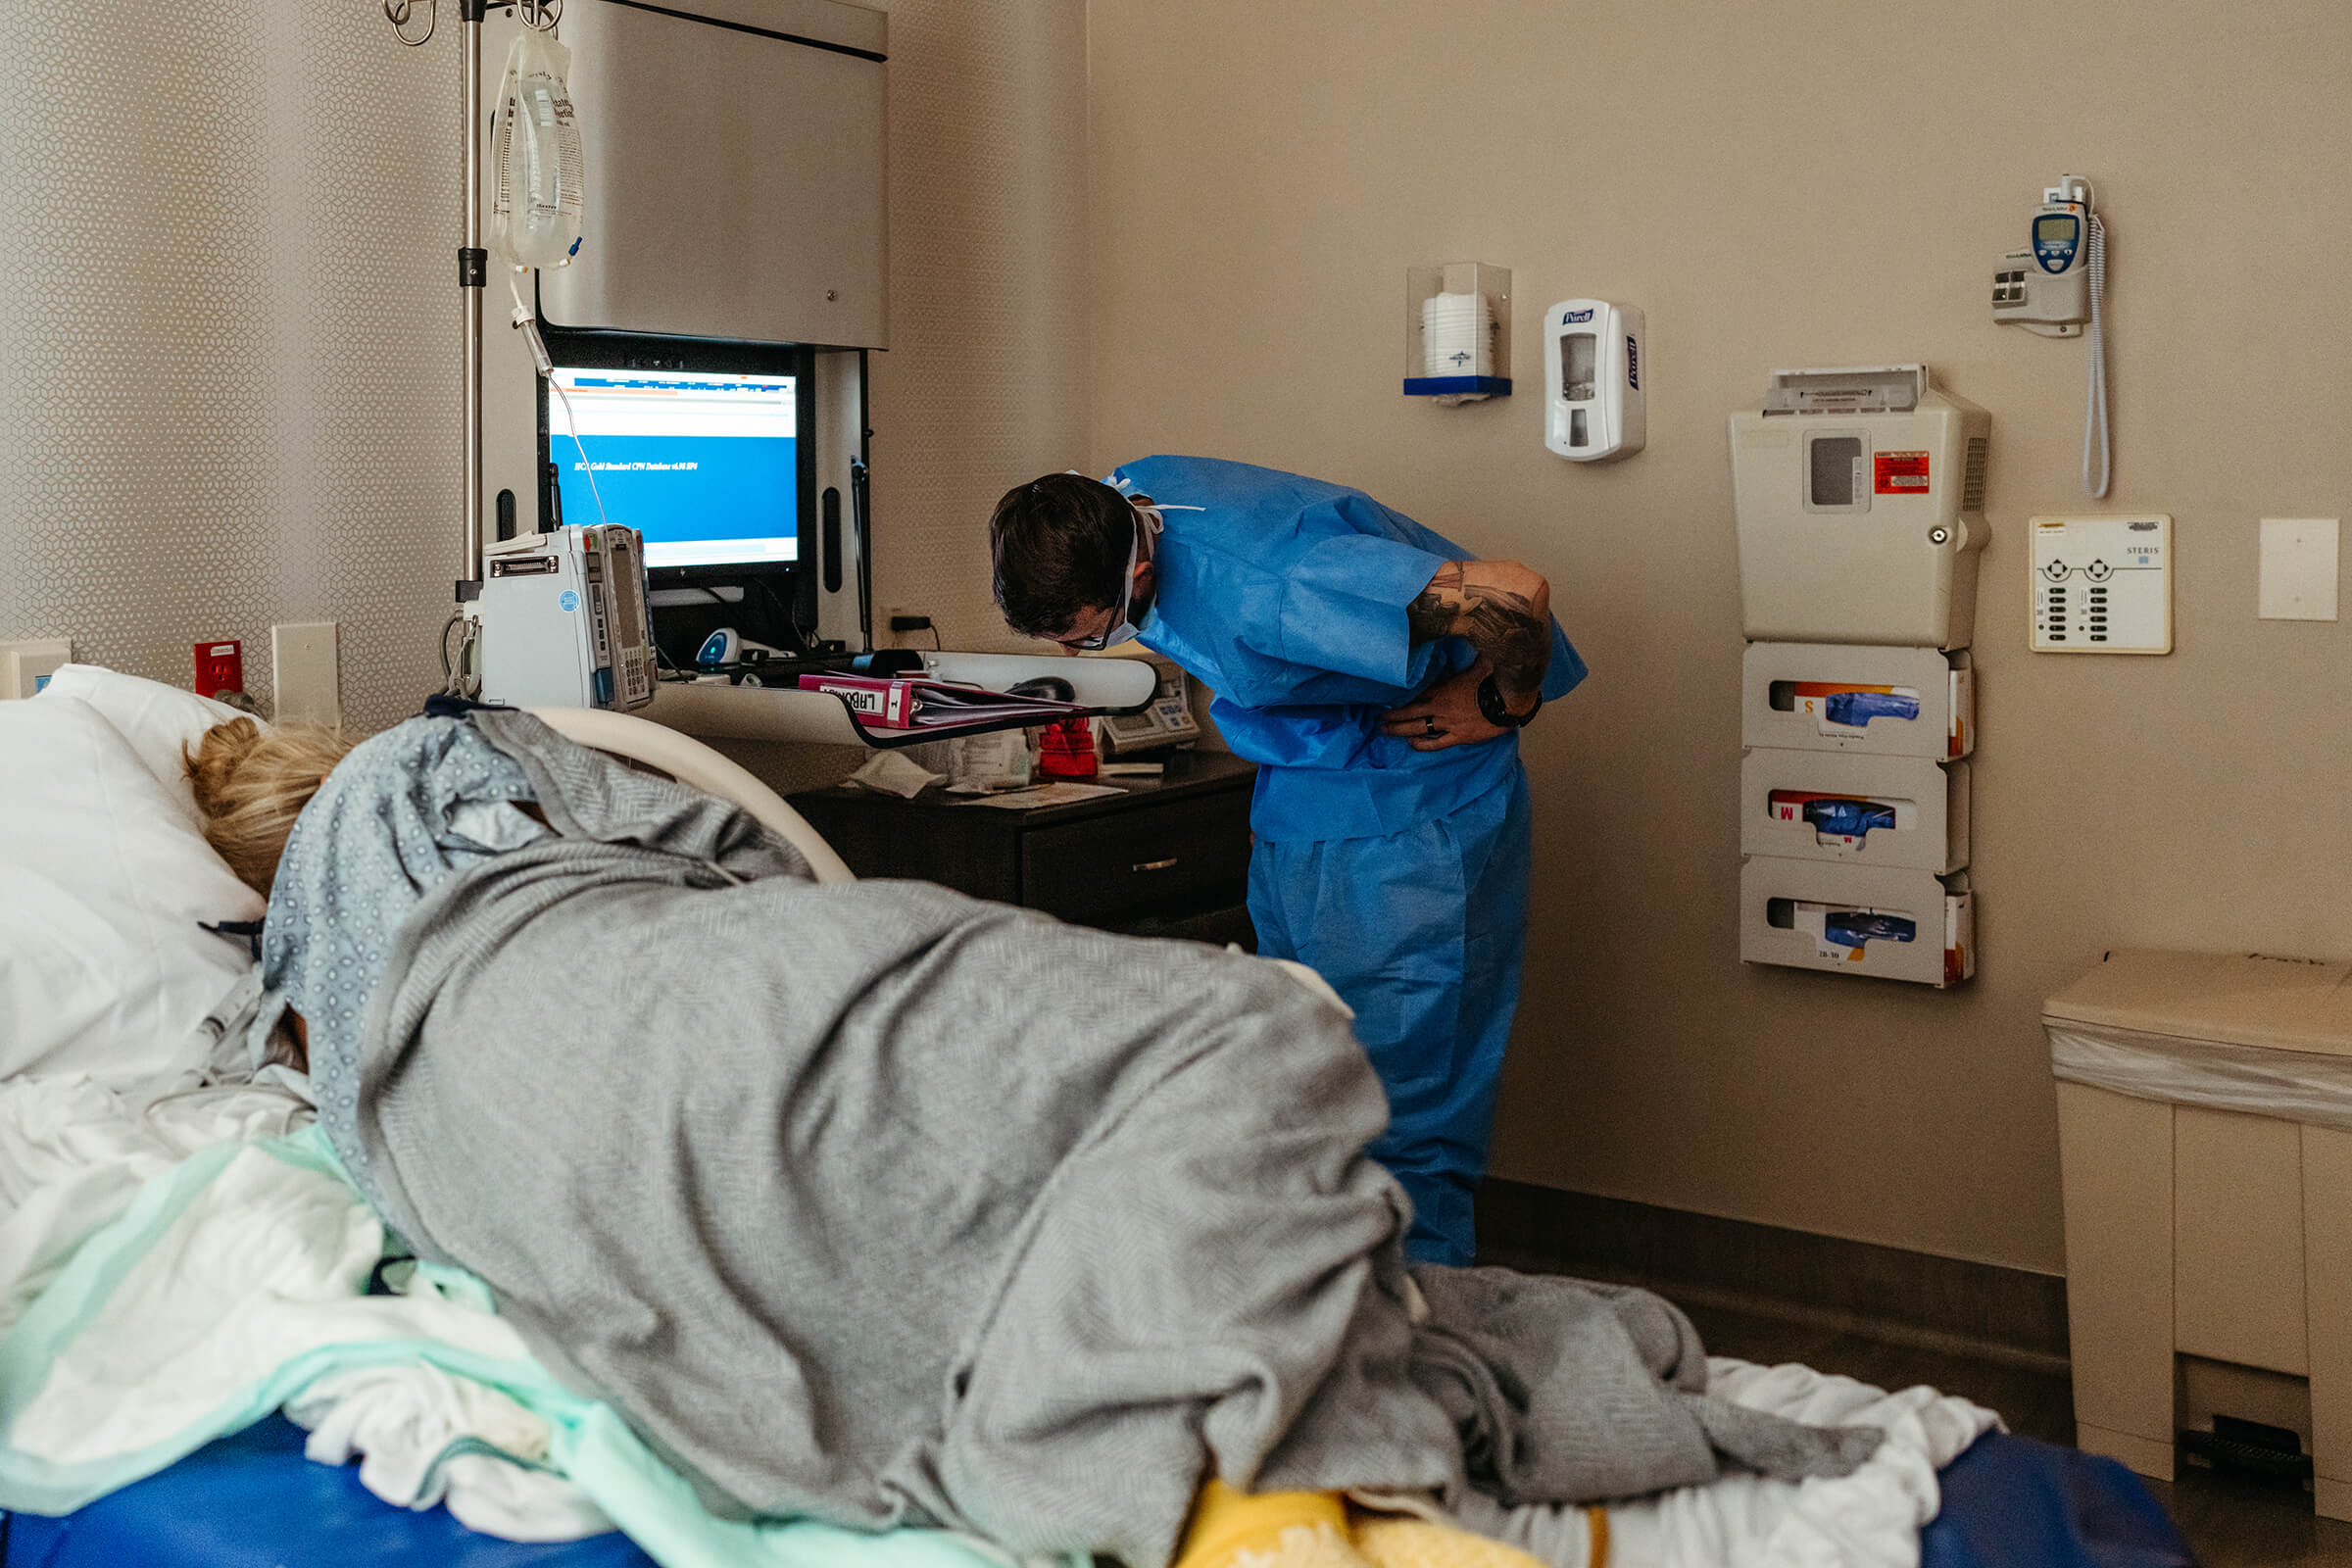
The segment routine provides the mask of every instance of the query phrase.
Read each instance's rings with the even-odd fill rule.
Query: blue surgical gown
[[[1140,637],[1217,693],[1210,713],[1235,753],[1260,764],[1253,803],[1250,906],[1263,954],[1303,961],[1323,974],[1357,1012],[1356,1029],[1390,1097],[1391,1126],[1372,1152],[1400,1179],[1416,1208],[1407,1251],[1423,1260],[1467,1264],[1473,1257],[1472,1193],[1484,1168],[1499,1068],[1515,1007],[1525,936],[1531,815],[1516,735],[1426,754],[1380,732],[1382,714],[1477,659],[1462,639],[1412,642],[1405,610],[1444,564],[1473,555],[1357,490],[1251,466],[1206,459],[1156,456],[1120,466],[1110,482],[1170,509],[1155,553],[1156,593]],[[1585,678],[1585,665],[1556,624],[1544,697],[1556,700]]]

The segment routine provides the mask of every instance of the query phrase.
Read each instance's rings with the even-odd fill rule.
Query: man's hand
[[[1494,669],[1491,662],[1482,658],[1472,666],[1430,687],[1411,702],[1385,714],[1382,724],[1383,733],[1407,740],[1415,751],[1429,752],[1494,740],[1516,731],[1494,725],[1485,718],[1476,698],[1478,686]]]

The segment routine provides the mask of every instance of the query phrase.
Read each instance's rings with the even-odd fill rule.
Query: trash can
[[[2153,1477],[2172,1479],[2177,1444],[2258,1468],[2311,1476],[2317,1513],[2352,1520],[2352,964],[2234,955],[2121,950],[2046,1002],[2043,1019],[2057,1090],[2063,1174],[2072,1362],[2079,1445]]]

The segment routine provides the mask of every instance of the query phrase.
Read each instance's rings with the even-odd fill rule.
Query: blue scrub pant
[[[1258,842],[1251,860],[1249,903],[1263,956],[1296,958],[1321,973],[1357,1013],[1353,1025],[1390,1099],[1391,1125],[1370,1151],[1403,1185],[1415,1212],[1405,1250],[1415,1260],[1467,1266],[1474,1257],[1473,1194],[1485,1167],[1499,1072],[1518,997],[1527,917],[1532,812],[1524,770],[1514,769],[1509,780],[1444,817],[1388,837],[1324,841]]]

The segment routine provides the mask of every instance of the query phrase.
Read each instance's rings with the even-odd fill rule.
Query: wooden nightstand
[[[1120,787],[1121,795],[1021,811],[968,805],[934,788],[910,801],[845,786],[799,794],[790,801],[832,845],[858,876],[925,879],[979,897],[1039,909],[1070,922],[1137,934],[1255,946],[1246,906],[1247,871],[1251,846],[1249,819],[1255,765],[1219,752],[1171,753],[1163,777],[1083,780]]]

